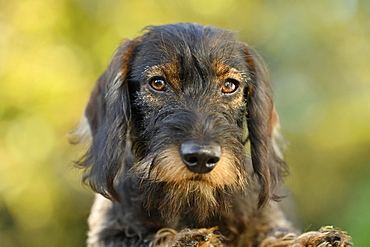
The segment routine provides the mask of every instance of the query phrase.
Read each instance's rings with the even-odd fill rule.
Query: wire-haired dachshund
[[[285,217],[279,207],[280,190],[287,168],[283,158],[283,140],[279,131],[279,119],[274,106],[267,68],[259,55],[246,44],[237,40],[235,33],[213,27],[198,24],[180,23],[168,25],[148,27],[143,35],[134,39],[127,39],[122,42],[107,69],[98,80],[85,111],[86,121],[85,136],[90,141],[88,150],[78,164],[85,169],[84,180],[97,194],[89,220],[88,246],[216,246],[268,247],[301,246],[352,246],[350,237],[343,232],[330,227],[300,235]]]

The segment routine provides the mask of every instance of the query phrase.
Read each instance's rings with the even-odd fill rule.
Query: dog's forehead
[[[238,70],[241,77],[247,70],[247,65],[245,61],[245,55],[242,51],[240,43],[232,32],[212,27],[205,27],[200,25],[188,24],[182,24],[180,25],[170,25],[155,27],[151,29],[142,37],[141,41],[137,44],[133,67],[142,79],[148,77],[163,74],[170,77],[175,77],[183,82],[187,79],[202,81],[211,77],[223,75],[230,72],[236,75]]]
[[[205,63],[214,60],[222,60],[224,63],[234,61],[237,56],[241,53],[239,44],[233,32],[212,27],[205,27],[200,25],[188,24],[178,24],[176,25],[169,25],[153,27],[146,34],[142,36],[142,41],[138,44],[140,57],[145,57],[146,62],[159,63],[157,62],[164,63],[180,61],[184,63],[195,60]]]

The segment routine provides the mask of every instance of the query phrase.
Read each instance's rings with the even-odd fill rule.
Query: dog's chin
[[[177,182],[179,183],[151,182],[144,187],[151,189],[149,190],[143,189],[144,197],[144,204],[148,211],[158,210],[165,222],[169,225],[174,225],[181,218],[202,224],[206,223],[209,219],[229,214],[230,210],[233,206],[233,195],[239,191],[241,191],[238,188],[226,186],[218,188],[209,183],[200,176],[195,176],[191,178]]]

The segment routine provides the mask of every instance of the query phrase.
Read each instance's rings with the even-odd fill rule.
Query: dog
[[[125,246],[239,246],[247,247],[299,246],[352,246],[351,239],[346,233],[331,227],[325,227],[319,230],[300,234],[285,217],[279,205],[284,176],[289,172],[283,158],[284,142],[279,130],[279,119],[274,107],[273,93],[269,81],[268,69],[260,55],[246,44],[238,41],[234,32],[193,23],[180,23],[147,27],[141,37],[123,40],[107,69],[98,80],[85,110],[86,123],[79,140],[86,140],[90,143],[86,153],[77,164],[84,169],[84,180],[97,194],[89,219],[88,246],[120,247]]]

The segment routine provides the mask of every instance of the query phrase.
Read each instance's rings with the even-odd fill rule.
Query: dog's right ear
[[[267,67],[261,57],[251,48],[245,44],[241,44],[250,73],[249,85],[245,94],[247,105],[247,121],[250,144],[252,164],[255,173],[261,185],[258,205],[260,207],[266,204],[269,199],[276,199],[280,198],[276,194],[282,181],[283,177],[287,172],[287,168],[283,158],[283,145],[281,145],[283,138],[279,131],[279,119],[274,107],[272,88],[271,89]]]
[[[91,133],[92,141],[91,145],[84,160],[80,164],[85,169],[84,180],[94,191],[110,199],[121,200],[114,187],[114,181],[123,166],[124,154],[126,146],[126,138],[130,116],[130,107],[128,87],[126,79],[129,68],[129,62],[131,54],[137,41],[126,39],[121,44],[107,69],[99,79],[90,97],[85,113]]]

